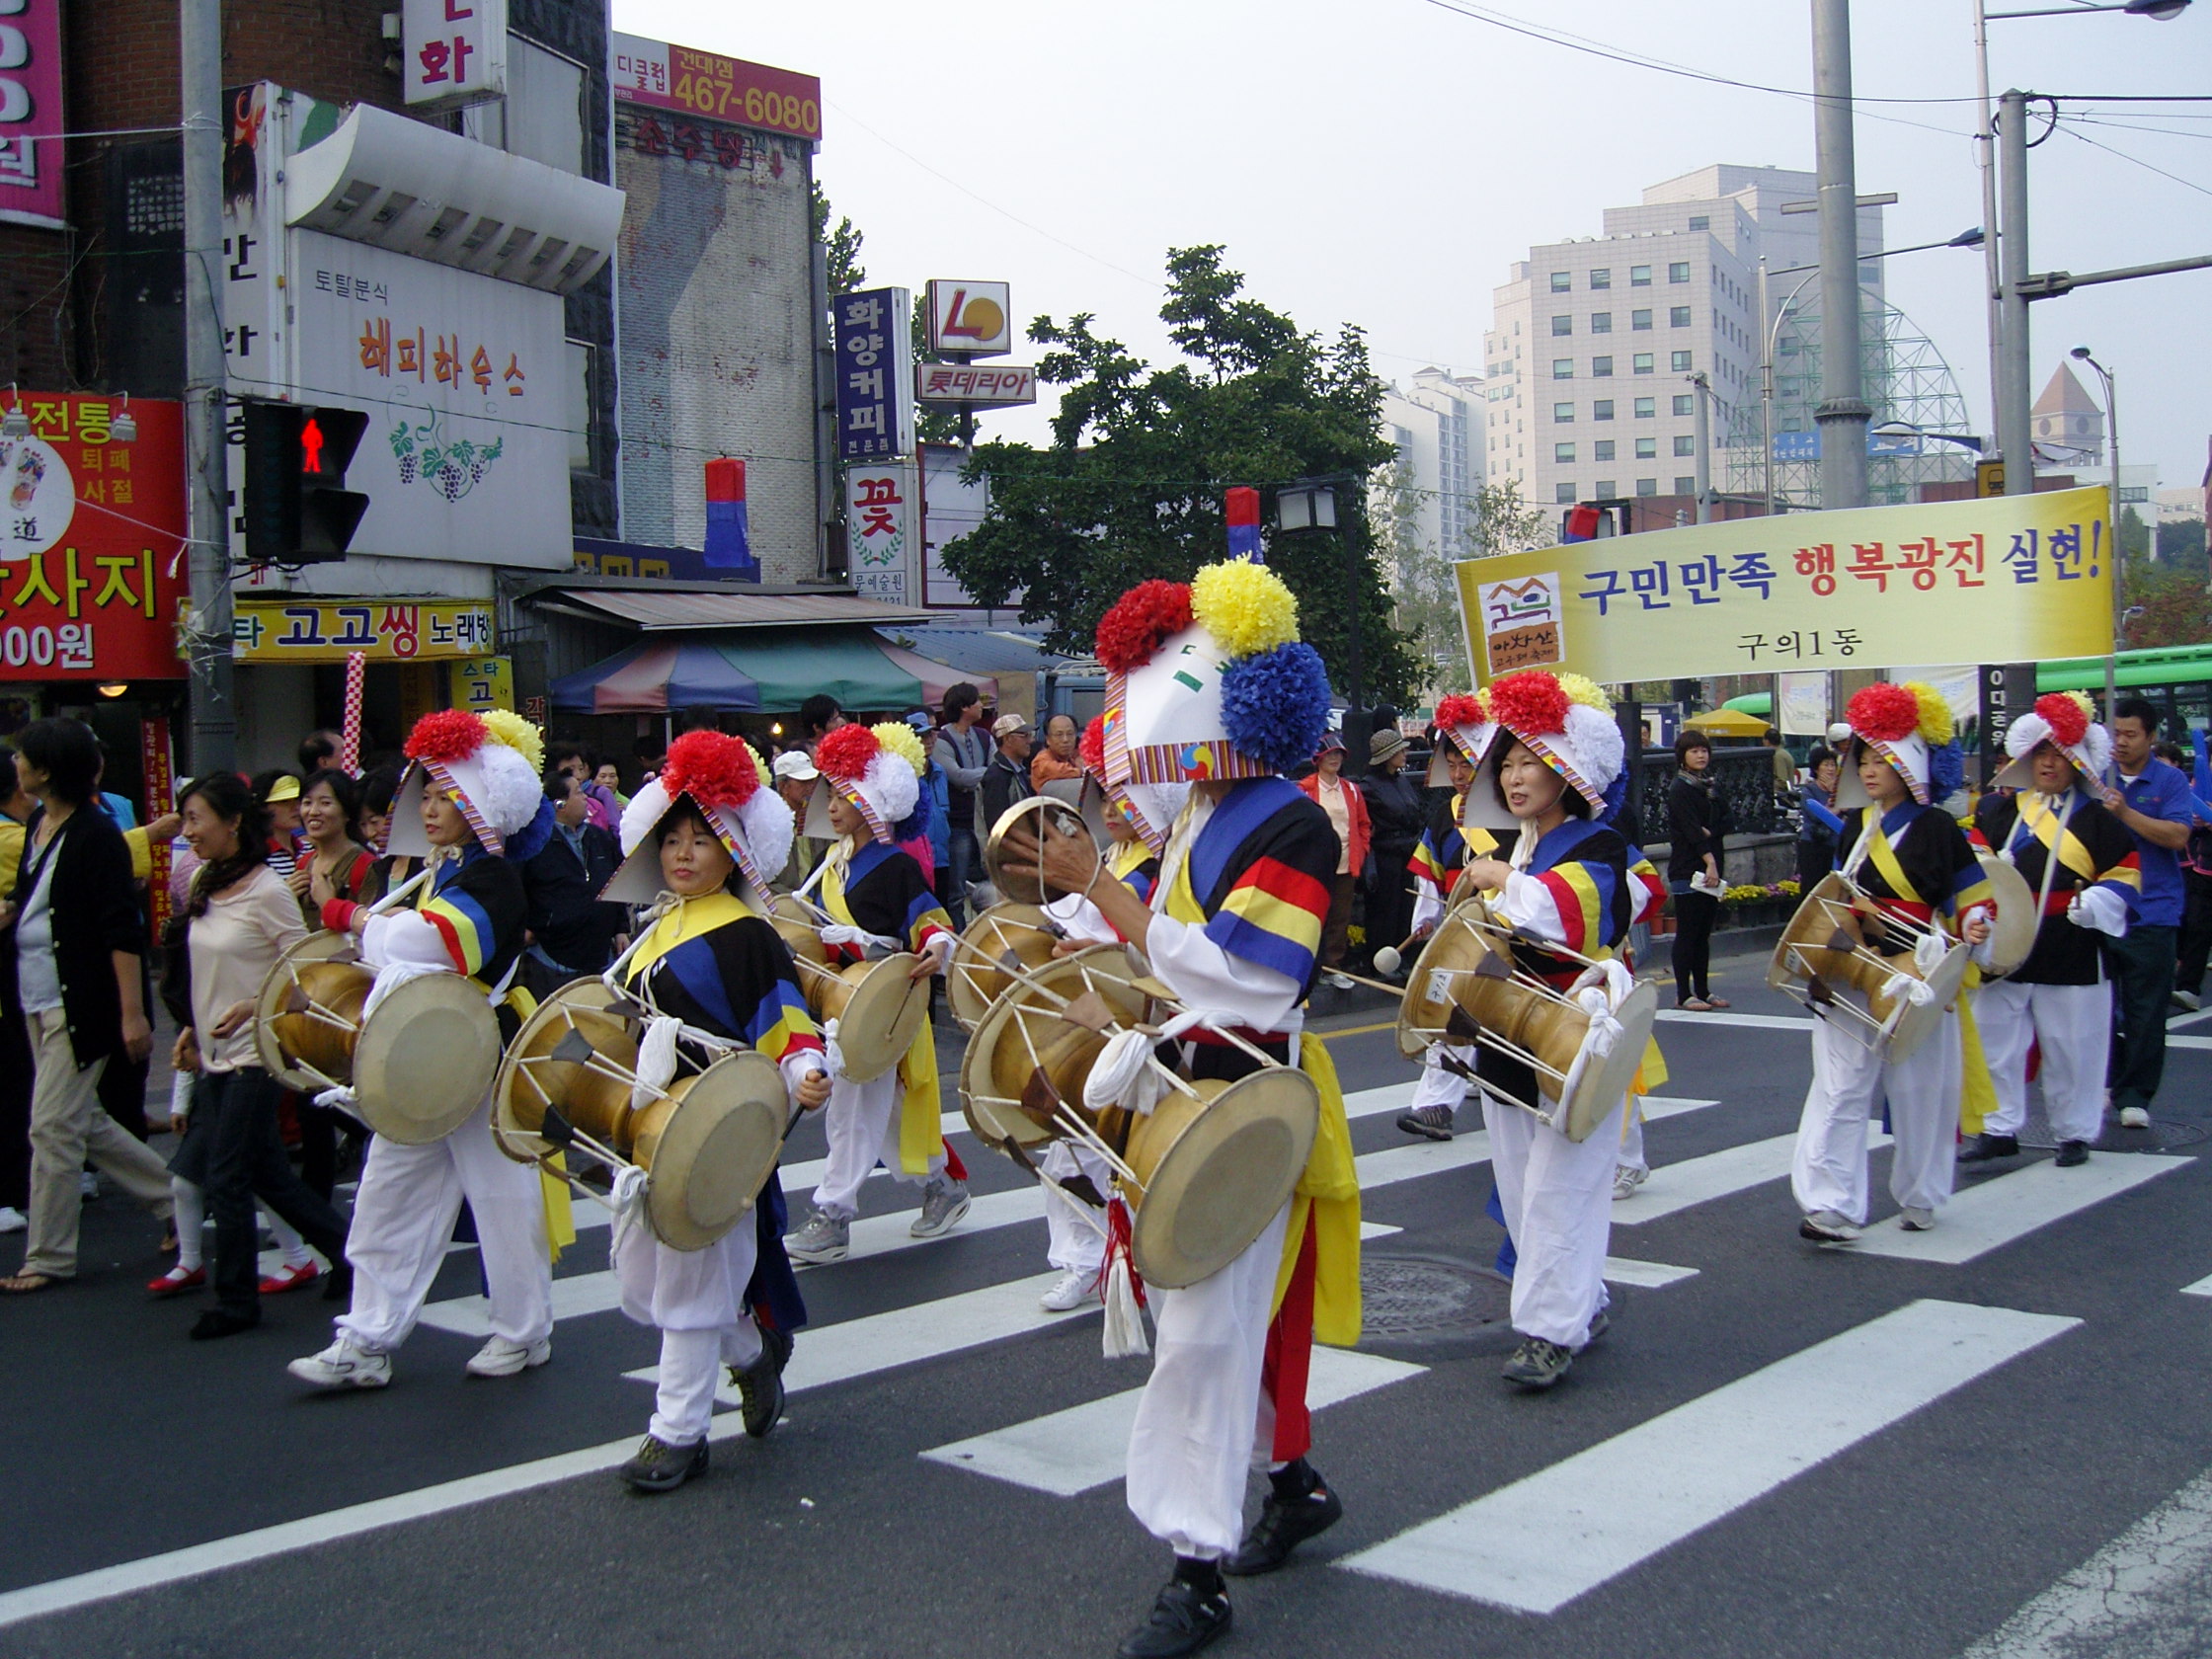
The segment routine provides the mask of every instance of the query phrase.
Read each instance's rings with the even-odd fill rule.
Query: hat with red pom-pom
[[[1952,715],[1942,693],[1931,684],[1916,682],[1882,682],[1860,688],[1850,700],[1845,711],[1854,749],[1871,750],[1903,778],[1913,799],[1924,807],[1956,787],[1959,767]],[[1871,805],[1871,799],[1857,774],[1856,754],[1841,769],[1835,804],[1842,809]]]
[[[1456,749],[1471,765],[1480,763],[1497,729],[1488,711],[1488,687],[1484,687],[1471,694],[1451,694],[1438,701],[1434,721],[1439,740],[1430,759],[1426,781],[1430,788],[1449,788],[1451,751]]]
[[[716,731],[700,730],[683,734],[671,745],[662,770],[633,795],[619,823],[623,861],[599,896],[604,902],[650,904],[663,889],[658,828],[685,801],[697,808],[738,866],[755,903],[766,903],[769,881],[788,863],[794,830],[792,810],[774,789],[763,786],[767,777],[758,755],[743,739]]]
[[[1625,798],[1624,746],[1609,697],[1594,682],[1579,674],[1532,669],[1494,679],[1487,688],[1487,709],[1495,726],[1462,811],[1463,822],[1495,830],[1517,826],[1494,784],[1501,763],[1516,740],[1560,776],[1600,822],[1611,819]]]
[[[1326,672],[1316,652],[1299,640],[1297,601],[1280,578],[1262,564],[1233,559],[1202,568],[1190,584],[1150,580],[1129,591],[1101,619],[1096,634],[1096,654],[1108,672],[1103,731],[1104,769],[1109,783],[1169,784],[1280,774],[1310,759],[1326,724],[1330,700]]]
[[[2011,761],[1991,778],[1992,787],[2034,789],[2032,754],[2046,741],[2059,750],[2083,778],[2094,782],[2102,776],[2111,762],[2112,745],[2109,731],[2092,718],[2092,704],[2081,692],[2059,692],[2040,696],[2030,712],[2014,721],[2006,731],[2005,746]]]
[[[388,850],[396,854],[427,857],[433,850],[420,817],[423,797],[431,786],[450,792],[481,844],[491,852],[524,860],[541,848],[552,825],[552,809],[542,790],[543,741],[535,726],[510,711],[441,710],[419,718],[403,749],[411,764],[393,806]]]
[[[875,841],[893,841],[895,829],[916,811],[920,781],[928,762],[915,732],[904,721],[890,721],[867,727],[848,725],[827,734],[816,746],[814,759],[822,775],[810,813],[810,832],[815,832],[817,809],[826,813],[828,799],[832,792],[856,806],[866,822]]]

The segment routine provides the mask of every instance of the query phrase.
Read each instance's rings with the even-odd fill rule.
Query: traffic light
[[[250,400],[244,407],[245,481],[243,514],[245,553],[249,562],[293,565],[342,560],[368,505],[367,496],[344,489],[346,469],[366,429],[368,418],[363,411]]]
[[[1627,532],[1627,503],[1618,498],[1576,503],[1561,515],[1560,542],[1564,544],[1583,542]]]

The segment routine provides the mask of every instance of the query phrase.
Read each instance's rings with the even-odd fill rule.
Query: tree
[[[2202,518],[2162,521],[2157,527],[2157,559],[2160,567],[2187,577],[2201,585],[2212,575],[2212,566],[2208,566],[2206,524]]]
[[[2140,607],[2141,614],[2130,617],[2125,626],[2125,644],[2128,650],[2196,645],[2212,638],[2212,599],[2199,576],[2155,567],[2146,561],[2128,565],[2125,577],[2126,607]]]
[[[833,209],[820,182],[811,185],[812,221],[815,238],[826,245],[830,296],[856,291],[865,286],[867,278],[860,255],[865,237],[848,216],[838,215],[833,229],[830,223]]]
[[[1328,342],[1243,293],[1243,276],[1225,267],[1219,245],[1170,250],[1167,295],[1159,313],[1183,360],[1155,368],[1098,330],[1094,314],[1036,318],[1027,332],[1043,348],[1038,377],[1064,389],[1049,447],[999,441],[978,447],[968,473],[990,481],[990,503],[982,525],[945,549],[946,563],[979,603],[1018,608],[1025,623],[1044,624],[1053,647],[1087,655],[1098,616],[1129,587],[1149,577],[1183,580],[1226,552],[1223,492],[1237,484],[1260,488],[1267,519],[1277,488],[1300,479],[1327,480],[1336,487],[1338,530],[1267,534],[1267,560],[1301,600],[1301,630],[1346,690],[1353,628],[1361,641],[1366,701],[1402,701],[1419,678],[1412,652],[1394,630],[1365,479],[1394,455],[1381,425],[1381,392],[1360,331],[1347,327]]]

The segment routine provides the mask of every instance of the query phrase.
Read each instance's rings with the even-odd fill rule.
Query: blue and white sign
[[[1779,463],[1815,461],[1821,457],[1821,434],[1815,431],[1777,433],[1774,437],[1774,458]],[[1882,433],[1869,429],[1866,437],[1867,454],[1877,457],[1911,457],[1924,453],[1922,435],[1914,433]]]
[[[838,454],[844,460],[875,460],[912,454],[914,441],[911,291],[893,287],[842,294],[833,301],[836,360],[836,410]]]

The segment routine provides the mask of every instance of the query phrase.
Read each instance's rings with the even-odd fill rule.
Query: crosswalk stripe
[[[985,1435],[933,1448],[920,1454],[925,1459],[1063,1497],[1072,1497],[1123,1477],[1127,1448],[1143,1389],[1139,1386]],[[1424,1373],[1425,1367],[1353,1351],[1317,1347],[1313,1350],[1307,1391],[1307,1407],[1317,1410]]]
[[[1658,1020],[1690,1024],[1716,1025],[1752,1029],[1809,1031],[1814,1023],[1812,1016],[1782,1016],[1743,1013],[1727,1010],[1704,1012],[1668,1008],[1662,1008],[1657,1015]]]
[[[1949,1265],[1965,1264],[2052,1224],[2158,1177],[2188,1166],[2190,1158],[2140,1154],[2092,1158],[2091,1163],[2064,1170],[2045,1160],[1957,1192],[1937,1214],[1936,1226],[1925,1232],[1906,1232],[1895,1216],[1867,1228],[1856,1241],[1835,1249]]]
[[[1796,1137],[1792,1134],[1742,1144],[1709,1154],[1656,1167],[1651,1179],[1612,1206],[1615,1225],[1637,1225],[1789,1175]],[[1890,1136],[1871,1125],[1868,1135],[1870,1148],[1890,1145]]]
[[[2079,1319],[1949,1302],[1919,1301],[1773,1364],[1438,1518],[1343,1559],[1341,1566],[1518,1611],[1548,1615],[1856,1444],[2080,1323]]]
[[[2183,1287],[2179,1294],[2212,1298],[2212,1277],[2206,1277]]]
[[[1698,1269],[1618,1257],[1607,1256],[1603,1265],[1603,1278],[1609,1283],[1641,1288],[1662,1288],[1698,1276]]]

